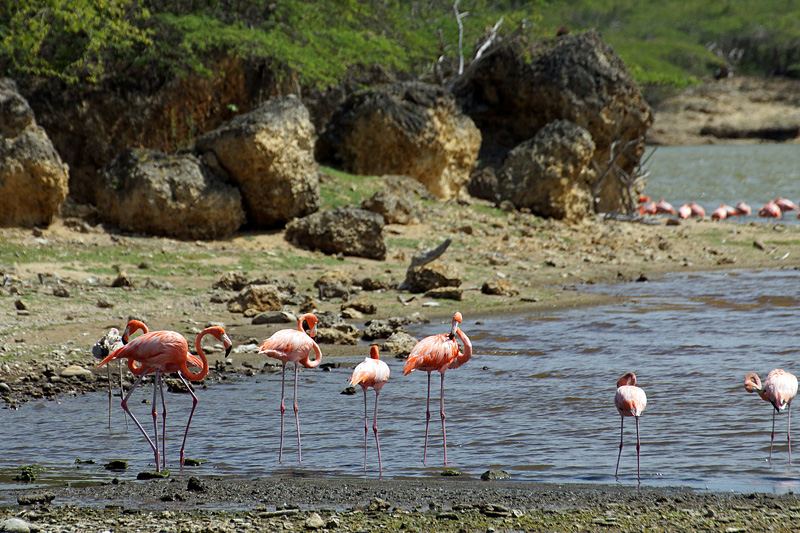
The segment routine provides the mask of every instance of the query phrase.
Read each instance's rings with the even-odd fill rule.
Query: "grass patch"
[[[329,209],[353,207],[360,207],[362,201],[370,197],[383,188],[381,178],[374,176],[368,176],[351,174],[328,167],[322,166],[324,176],[320,184],[320,196],[322,209]]]

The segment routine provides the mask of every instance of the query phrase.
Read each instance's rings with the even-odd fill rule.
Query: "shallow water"
[[[753,370],[763,376],[774,367],[799,372],[792,334],[800,299],[795,288],[800,281],[797,271],[755,273],[735,272],[674,276],[658,281],[594,289],[629,296],[627,304],[574,310],[533,317],[520,316],[480,320],[467,316],[462,327],[476,346],[472,361],[445,374],[448,458],[467,474],[479,475],[488,468],[505,468],[515,480],[613,483],[619,440],[619,417],[613,405],[616,379],[626,371],[634,371],[648,395],[648,407],[641,421],[643,486],[687,485],[699,489],[780,492],[800,490],[800,446],[795,451],[795,465],[789,466],[786,439],[787,415],[779,415],[772,465],[767,463],[772,406],[743,389],[744,374]],[[340,395],[359,356],[350,365],[328,371],[301,369],[299,389],[303,463],[298,466],[292,409],[287,400],[285,463],[278,464],[280,373],[225,380],[198,392],[200,402],[189,439],[187,456],[208,460],[206,464],[184,470],[202,475],[357,475],[363,472],[363,395]],[[104,392],[59,401],[25,403],[18,411],[0,410],[0,424],[4,433],[4,451],[0,464],[0,489],[18,487],[10,478],[20,466],[35,463],[45,467],[36,483],[133,478],[136,472],[152,469],[152,453],[140,433],[132,425],[127,429],[117,404],[112,428],[109,432]],[[402,361],[387,359],[393,374],[380,397],[379,422],[385,477],[437,475],[443,465],[438,402],[433,403],[427,468],[422,463],[426,374],[417,372],[402,377]],[[176,468],[183,425],[192,399],[185,395],[167,394],[168,410],[167,468]],[[619,483],[636,484],[635,425],[627,419]],[[146,428],[153,430],[148,405],[139,403],[152,395],[149,385],[130,403]],[[131,471],[122,474],[104,471],[101,464],[116,457],[131,461]],[[411,332],[417,336],[446,331],[447,324],[438,323]],[[377,461],[370,429],[368,475],[376,475]],[[78,458],[98,461],[98,465],[74,465]],[[438,400],[439,379],[433,376],[433,397]],[[369,408],[372,413],[374,394],[370,391]]]
[[[613,405],[616,379],[626,371],[634,371],[648,395],[648,407],[641,421],[643,485],[655,486],[687,485],[699,489],[780,492],[800,490],[800,446],[795,451],[795,466],[789,466],[785,434],[788,416],[779,414],[772,465],[768,461],[772,406],[743,390],[744,375],[751,370],[763,376],[774,367],[800,374],[793,337],[800,299],[798,271],[736,272],[678,275],[651,282],[589,289],[628,296],[626,304],[480,321],[467,315],[463,327],[475,345],[474,359],[445,376],[449,460],[466,473],[477,476],[489,468],[504,468],[515,480],[613,483],[619,440],[619,417]],[[363,395],[340,395],[354,366],[369,352],[363,345],[348,365],[328,371],[301,369],[299,398],[304,461],[298,466],[290,387],[287,397],[285,461],[278,464],[280,374],[267,374],[218,382],[198,392],[200,401],[189,438],[187,456],[209,462],[183,471],[203,475],[357,475],[363,472]],[[51,402],[29,402],[16,411],[1,409],[0,503],[9,498],[8,490],[58,483],[134,478],[137,472],[152,469],[152,452],[134,425],[127,426],[117,400],[112,428],[108,430],[105,392]],[[779,195],[800,201],[800,149],[789,145],[759,145],[747,147],[659,147],[653,157],[646,193],[677,205],[696,199],[708,208],[744,200],[755,209]],[[393,376],[382,392],[379,423],[385,477],[438,475],[442,465],[441,429],[438,413],[439,379],[434,375],[428,467],[422,465],[426,375],[418,372],[402,377],[402,361],[388,358]],[[168,411],[167,465],[174,471],[191,397],[167,393]],[[635,427],[627,420],[619,483],[636,484]],[[153,396],[149,385],[129,402],[144,426],[152,432],[149,406],[140,402]],[[34,485],[12,481],[22,465],[43,465]],[[102,464],[116,458],[129,460],[132,468],[126,473],[104,471]],[[448,324],[432,324],[409,331],[417,337],[446,331]],[[373,438],[369,436],[369,476],[378,473]],[[75,459],[94,460],[97,465],[75,464]],[[371,414],[375,395],[369,391],[369,409]]]
[[[654,200],[662,198],[670,202],[676,209],[684,203],[695,201],[704,206],[708,215],[722,203],[734,205],[741,200],[753,207],[753,213],[746,217],[734,217],[731,221],[740,222],[758,221],[766,223],[775,223],[773,219],[764,219],[757,216],[757,211],[768,202],[782,196],[800,204],[800,146],[788,144],[758,144],[739,146],[692,146],[676,147],[662,146],[655,149],[648,166],[651,172],[646,182],[645,192]],[[785,223],[797,224],[797,213],[788,212],[780,220]]]

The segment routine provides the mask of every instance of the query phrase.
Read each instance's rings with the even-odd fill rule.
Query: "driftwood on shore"
[[[410,265],[407,270],[407,274],[405,280],[398,286],[398,290],[405,290],[408,288],[410,272],[415,268],[422,266],[431,262],[442,255],[452,242],[452,239],[448,238],[434,249],[430,250],[418,255],[413,256]]]

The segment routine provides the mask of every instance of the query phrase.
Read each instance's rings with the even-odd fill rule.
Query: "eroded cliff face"
[[[198,135],[211,130],[241,112],[249,111],[271,97],[292,93],[300,90],[295,76],[267,69],[264,65],[249,63],[238,58],[223,58],[216,62],[211,75],[166,79],[150,72],[142,72],[122,82],[90,87],[66,86],[56,81],[35,83],[31,80],[22,80],[19,85],[21,91],[29,101],[37,120],[47,133],[57,151],[70,167],[69,191],[71,199],[79,203],[92,203],[98,183],[98,171],[126,148],[148,148],[168,153],[188,147]]]

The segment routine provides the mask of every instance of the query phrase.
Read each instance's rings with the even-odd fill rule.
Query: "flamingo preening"
[[[293,406],[296,420],[299,462],[302,462],[299,419],[299,410],[297,402],[297,394],[298,372],[300,363],[307,368],[317,368],[321,362],[322,352],[313,338],[316,334],[318,319],[314,314],[308,313],[301,316],[298,321],[298,329],[284,329],[277,332],[263,342],[258,353],[280,360],[282,364],[282,378],[280,410],[281,414],[281,427],[279,457],[279,462],[282,462],[282,457],[284,426],[284,412],[285,370],[287,362],[291,362],[295,365]],[[308,359],[312,351],[316,353],[316,357],[313,361]],[[304,322],[310,327],[310,332],[306,333],[303,327]]]
[[[428,376],[425,441],[423,456],[423,465],[426,459],[429,423],[430,417],[430,388],[432,371],[438,371],[441,375],[441,390],[440,411],[443,434],[444,464],[447,465],[447,452],[444,405],[444,378],[446,370],[457,368],[469,360],[472,354],[472,346],[468,336],[459,328],[463,318],[460,312],[456,312],[452,320],[450,333],[430,336],[423,339],[416,344],[409,355],[404,367],[403,374],[407,375],[414,370],[421,370],[427,372]],[[460,339],[463,345],[463,354],[455,337]]]

